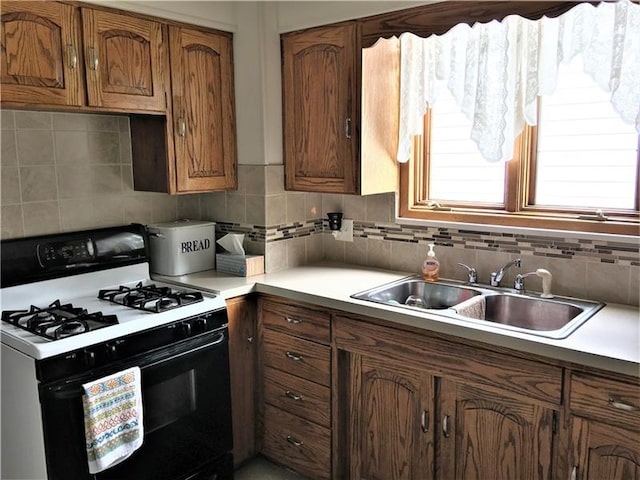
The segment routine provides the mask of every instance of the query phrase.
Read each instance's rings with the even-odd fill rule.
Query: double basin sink
[[[417,275],[380,286],[352,295],[352,298],[419,311],[434,313],[441,316],[467,321],[482,325],[491,325],[495,327],[556,339],[566,338],[604,306],[604,304],[585,300],[561,297],[543,298],[534,294],[515,292],[509,289],[476,285],[465,285],[440,281],[436,282],[427,282]]]

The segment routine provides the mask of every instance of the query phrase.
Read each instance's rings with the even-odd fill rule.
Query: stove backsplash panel
[[[2,219],[0,236],[4,239],[124,224],[134,222],[146,224],[170,221],[180,218],[201,218],[199,195],[173,196],[165,194],[133,191],[132,182],[131,142],[128,116],[34,111],[1,110],[1,199]]]

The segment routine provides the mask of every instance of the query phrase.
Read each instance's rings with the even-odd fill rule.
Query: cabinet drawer
[[[269,367],[264,368],[264,390],[265,402],[296,415],[328,428],[330,427],[330,392],[329,388]]]
[[[636,383],[626,383],[592,375],[577,373],[573,373],[571,380],[570,406],[572,413],[592,418],[609,423],[616,424],[636,430],[640,430],[640,386]]]
[[[330,315],[325,313],[301,307],[280,304],[275,302],[264,301],[262,309],[262,319],[265,327],[285,333],[324,343],[330,343]]]
[[[263,453],[268,457],[310,478],[317,479],[329,479],[331,466],[330,454],[331,448],[331,439],[330,430],[320,426],[267,404],[265,408],[265,416],[264,423],[265,429]]]
[[[264,334],[264,364],[277,369],[322,385],[330,386],[330,347],[319,344],[281,333],[265,329]]]

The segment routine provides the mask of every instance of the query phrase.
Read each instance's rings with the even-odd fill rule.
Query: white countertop
[[[400,324],[446,334],[582,365],[640,377],[640,320],[638,307],[616,304],[608,304],[584,324],[566,338],[558,340],[493,327],[488,323],[484,325],[443,317],[430,313],[414,312],[401,307],[388,306],[351,298],[350,295],[411,275],[410,273],[386,271],[351,265],[329,264],[299,267],[279,272],[249,277],[238,277],[211,271],[200,272],[176,277],[153,275],[154,279],[217,293],[226,299],[254,292],[264,293],[351,313],[373,317]]]

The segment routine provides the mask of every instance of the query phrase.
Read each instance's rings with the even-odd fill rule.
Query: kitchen
[[[437,248],[442,277],[465,280],[466,272],[456,266],[458,261],[476,267],[484,284],[490,273],[522,253],[525,272],[543,267],[554,273],[554,293],[627,305],[638,305],[639,278],[637,237],[625,238],[569,235],[526,233],[514,240],[512,232],[496,226],[472,233],[460,228],[438,228],[395,222],[395,195],[391,193],[362,197],[350,195],[285,191],[282,158],[279,33],[395,9],[399,4],[364,5],[357,2],[333,5],[329,12],[325,4],[222,3],[182,2],[178,5],[167,2],[137,4],[116,2],[118,7],[234,32],[234,68],[236,103],[238,170],[238,189],[224,192],[171,196],[165,194],[139,192],[132,190],[131,155],[131,136],[128,117],[79,113],[2,110],[2,238],[11,238],[137,222],[147,224],[186,218],[216,221],[223,232],[244,233],[247,252],[265,255],[265,271],[271,273],[325,260],[404,272],[416,272],[426,251],[424,244],[389,240],[390,229],[401,238],[422,238],[438,234],[451,240]],[[339,242],[316,225],[332,211],[342,211],[346,218],[354,219],[354,242]],[[486,251],[472,248],[478,240],[492,245]],[[47,181],[57,175],[58,184]]]

